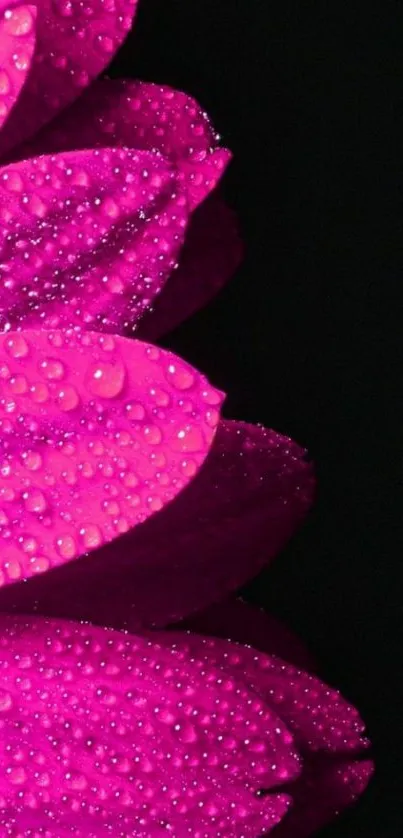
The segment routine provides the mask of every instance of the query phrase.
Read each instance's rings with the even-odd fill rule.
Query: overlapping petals
[[[307,838],[323,827],[360,796],[365,790],[374,770],[374,763],[366,753],[370,743],[359,736],[360,724],[357,713],[353,708],[339,702],[340,696],[300,670],[307,669],[311,672],[317,671],[317,665],[310,653],[296,636],[270,615],[238,599],[232,599],[204,611],[181,625],[193,631],[216,638],[228,638],[253,647],[267,654],[278,656],[292,663],[297,669],[277,664],[277,671],[270,689],[270,698],[276,710],[294,733],[299,752],[303,759],[303,771],[289,790],[293,799],[293,805],[274,832],[276,838]],[[246,678],[254,678],[253,671],[257,660],[255,650],[244,650],[242,660]],[[251,663],[251,653],[253,657],[251,670],[246,667],[246,657]],[[344,720],[335,713],[336,706],[343,716]],[[355,732],[351,737],[350,732],[355,725]]]
[[[67,111],[42,131],[28,148],[35,153],[51,153],[73,149],[119,146],[160,152],[177,166],[184,193],[187,197],[190,209],[194,209],[215,188],[231,158],[229,149],[219,147],[219,138],[215,132],[206,113],[202,111],[196,101],[184,93],[165,86],[139,81],[100,79]]]
[[[237,838],[272,833],[294,838],[306,833],[289,828],[294,808],[298,824],[298,788],[304,781],[306,754],[314,754],[331,762],[336,756],[358,765],[368,746],[358,714],[340,696],[317,679],[274,658],[226,641],[169,633],[140,637],[88,626],[34,618],[1,616],[0,709],[2,726],[0,783],[2,827],[22,836],[27,828],[46,829],[47,838],[69,835],[85,838],[104,836],[156,836],[170,833],[181,838],[191,833],[196,838]],[[312,788],[310,806],[319,802]],[[367,776],[371,769],[367,759]]]
[[[1,412],[0,519],[2,580],[5,584],[30,577],[94,549],[136,526],[173,499],[198,471],[211,446],[219,417],[218,407],[223,397],[202,376],[174,355],[144,343],[90,333],[28,331],[0,335]]]
[[[0,213],[2,233],[0,244],[0,328],[81,327],[130,336],[140,326],[142,336],[152,340],[172,328],[210,299],[230,277],[240,261],[242,249],[235,219],[217,194],[203,204],[216,187],[232,155],[222,146],[207,116],[190,96],[165,86],[132,81],[99,79],[71,106],[63,110],[96,75],[105,59],[102,46],[113,51],[129,25],[123,11],[134,5],[134,0],[121,0],[122,10],[107,0],[90,0],[88,5],[62,0],[54,6],[18,6],[0,22],[0,59],[6,53],[0,69],[0,118],[2,125],[0,152],[6,165],[0,166]],[[89,24],[91,49],[81,50],[85,30],[79,28],[82,14]],[[58,45],[48,57],[43,44],[55,36]],[[49,60],[60,64],[61,78],[49,72]],[[73,48],[62,61],[67,45],[65,38],[72,39]],[[104,32],[109,15],[113,18],[110,36]],[[24,41],[24,52],[16,51],[15,40]],[[85,74],[76,67],[89,63]],[[43,94],[38,105],[38,91],[43,83]],[[62,26],[57,39],[55,26]]]
[[[176,171],[160,155],[120,149],[100,149],[33,158],[2,168],[0,180],[0,257],[4,279],[1,297],[3,328],[18,325],[48,328],[80,326],[97,330],[118,333],[140,318],[153,296],[159,292],[174,266],[183,240],[187,218],[186,202],[178,192]]]
[[[50,615],[89,620],[104,625],[134,630],[143,625],[165,626],[217,600],[249,579],[281,549],[307,511],[312,498],[314,480],[311,465],[304,459],[304,451],[288,439],[274,432],[241,423],[221,420],[210,451],[202,468],[198,471],[192,454],[181,451],[180,467],[188,485],[174,500],[140,526],[93,553],[30,582],[0,593],[0,608],[25,612],[35,610]],[[71,452],[70,463],[76,474],[82,453]],[[179,416],[192,399],[192,389],[182,391],[183,403]],[[208,422],[216,423],[217,408],[213,404],[208,410]],[[212,396],[201,395],[202,412],[207,400],[219,401],[217,394],[212,390]],[[85,492],[86,479],[80,475],[78,486]],[[139,424],[141,429],[152,419],[148,414]],[[122,456],[128,458],[131,448],[121,448]],[[98,464],[102,467],[103,455],[100,451]]]
[[[4,29],[22,40],[16,49],[20,55],[19,59],[11,58],[15,66],[29,61],[30,48],[27,44],[27,36],[35,38],[35,50],[32,63],[17,101],[0,133],[0,155],[7,154],[20,142],[29,137],[57,113],[75,100],[109,63],[130,29],[137,0],[38,0],[29,5],[1,0],[0,7],[3,27],[0,32],[2,46]]]

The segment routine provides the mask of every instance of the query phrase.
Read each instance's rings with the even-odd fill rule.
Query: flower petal
[[[160,290],[176,262],[186,226],[187,210],[185,199],[179,194],[176,173],[160,155],[121,149],[101,149],[34,158],[3,168],[0,172],[0,264],[4,279],[1,285],[0,308],[3,328],[18,327],[66,328],[77,325],[109,332],[131,331],[152,299]]]
[[[284,544],[306,512],[312,498],[313,480],[311,467],[303,460],[304,452],[296,444],[274,432],[236,422],[222,421],[207,461],[197,476],[179,498],[150,521],[84,560],[76,562],[10,592],[8,598],[0,597],[0,607],[26,612],[36,608],[42,613],[92,621],[104,625],[135,630],[142,625],[167,625],[211,603],[238,587],[257,572]],[[193,458],[181,461],[189,479],[196,473]]]
[[[292,787],[293,804],[283,821],[275,829],[273,838],[308,838],[335,818],[344,809],[354,803],[365,790],[374,772],[374,763],[370,760],[339,759],[334,762],[322,757],[316,756],[304,760],[304,769],[299,779]]]
[[[176,629],[189,630],[204,635],[227,639],[251,646],[260,651],[283,658],[298,667],[314,672],[317,668],[312,656],[298,637],[280,622],[261,608],[254,606],[239,598],[232,598],[216,604],[177,625]]]
[[[21,92],[31,68],[35,46],[36,30],[35,25],[37,9],[34,5],[22,4],[17,5],[9,9],[8,2],[4,11],[2,2],[0,3],[0,129],[2,129]]]
[[[253,838],[273,828],[286,811],[289,797],[274,790],[286,779],[296,779],[301,769],[289,732],[267,705],[241,680],[223,675],[204,658],[204,643],[199,638],[198,655],[189,657],[185,646],[170,647],[158,641],[76,624],[0,615],[0,708],[2,732],[0,743],[0,793],[2,801],[2,824],[17,830],[36,825],[37,817],[48,838],[57,838],[65,834],[92,838],[105,835],[147,837],[171,833],[176,837]],[[262,784],[274,791],[266,796],[257,796]]]
[[[2,580],[5,584],[26,578],[68,561],[111,540],[147,518],[174,498],[196,473],[206,456],[214,436],[221,395],[210,387],[206,379],[174,355],[138,341],[92,333],[25,331],[0,335],[0,421],[1,425],[0,516]]]
[[[207,115],[194,100],[186,94],[168,87],[140,81],[102,79],[97,81],[72,107],[42,131],[31,146],[18,152],[24,155],[60,151],[79,148],[120,146],[161,152],[178,166],[183,187],[187,194],[190,207],[194,208],[215,188],[231,158],[231,154],[227,149],[218,147],[218,138],[212,127]]]
[[[34,63],[22,93],[0,137],[0,152],[2,156],[18,143],[30,136],[57,113],[77,98],[83,90],[108,64],[130,29],[137,0],[89,0],[85,3],[74,0],[41,0],[38,6],[36,51]]]
[[[345,754],[345,742],[340,737],[340,731],[347,728],[350,744],[364,753],[368,742],[355,734],[360,732],[360,722],[351,739],[351,715],[357,719],[356,711],[344,702],[340,705],[340,697],[336,693],[336,706],[341,707],[345,717],[344,724],[332,713],[323,715],[323,697],[331,703],[335,694],[318,681],[310,678],[304,673],[289,670],[277,661],[272,661],[281,677],[262,687],[265,696],[269,685],[270,700],[274,701],[279,717],[284,718],[282,704],[286,704],[286,720],[295,737],[304,756],[303,770],[297,781],[288,788],[294,802],[288,813],[275,830],[275,838],[307,838],[334,818],[341,810],[350,805],[363,793],[373,773],[374,765],[370,759],[356,759],[354,754]],[[250,645],[267,653],[278,655],[300,667],[313,669],[312,662],[302,643],[269,615],[240,600],[230,600],[205,611],[178,627],[233,640]],[[310,752],[311,728],[307,729],[307,712],[317,729],[325,733],[325,751]],[[255,674],[250,682],[250,666],[240,651],[249,683],[255,683]],[[297,693],[293,685],[297,678],[301,682]],[[227,669],[226,656],[221,658],[223,668]],[[245,650],[249,661],[251,652],[256,657],[254,650]],[[210,651],[209,658],[217,663],[217,659]],[[336,743],[335,752],[332,741],[334,734]],[[315,734],[315,748],[319,742]],[[199,642],[192,639],[197,647]],[[228,653],[228,646],[223,649]]]
[[[357,710],[342,697],[339,692],[329,687],[314,676],[296,668],[277,657],[266,655],[249,646],[235,645],[229,641],[215,638],[207,639],[197,635],[187,634],[185,644],[182,632],[164,632],[151,635],[168,646],[178,641],[184,654],[190,655],[194,654],[239,680],[243,680],[273,708],[293,734],[299,750],[302,754],[321,753],[342,755],[357,754],[369,747],[369,740],[363,736],[365,726]]]
[[[177,326],[210,301],[231,277],[235,272],[243,256],[243,247],[235,214],[229,209],[215,192],[192,215],[177,269],[173,271],[160,294],[155,298],[152,309],[145,312],[138,326],[137,336],[154,341]]]

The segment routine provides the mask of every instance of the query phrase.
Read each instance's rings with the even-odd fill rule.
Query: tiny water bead
[[[208,394],[212,390],[203,377],[177,357],[138,341],[113,336],[113,343],[98,333],[70,330],[34,331],[0,333],[0,367],[2,371],[2,389],[0,395],[0,426],[2,430],[0,458],[0,544],[2,551],[2,584],[34,575],[93,550],[125,533],[170,502],[196,474],[208,453],[214,437]],[[188,402],[185,410],[182,395],[185,384]],[[190,460],[184,467],[184,455]]]
[[[7,318],[8,328],[37,327],[48,329],[75,327],[94,328],[99,332],[132,331],[163,287],[175,265],[183,242],[189,212],[186,200],[181,191],[176,169],[161,156],[144,151],[114,148],[102,148],[27,159],[0,169],[0,255],[4,280],[0,287],[0,315]],[[46,378],[64,377],[50,357],[41,371]],[[22,356],[24,339],[13,335],[9,347],[10,356]],[[113,337],[103,343],[104,353],[113,352]]]
[[[168,831],[175,836],[190,835],[211,838],[250,838],[269,833],[285,816],[295,801],[298,808],[302,798],[312,806],[320,777],[309,774],[309,766],[299,757],[298,744],[307,756],[311,723],[334,741],[339,730],[349,742],[343,772],[351,800],[370,774],[370,763],[360,773],[358,760],[365,752],[360,719],[339,695],[316,679],[276,659],[232,643],[184,633],[162,633],[140,637],[86,625],[43,619],[0,615],[0,661],[0,767],[1,825],[13,812],[12,826],[21,830],[37,813],[43,834],[58,838],[69,823],[73,828],[66,833],[82,837],[110,835],[146,838]],[[332,772],[333,761],[326,765],[327,744],[324,739],[322,773]],[[281,689],[286,697],[283,708],[275,700]],[[287,795],[280,791],[286,783]]]

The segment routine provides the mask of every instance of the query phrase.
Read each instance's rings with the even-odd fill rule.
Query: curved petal
[[[30,136],[57,113],[75,100],[88,85],[108,65],[130,28],[137,0],[88,0],[84,4],[78,0],[39,0],[38,5],[36,51],[33,65],[21,95],[0,137],[0,154],[4,155],[15,145]]]
[[[21,3],[10,8],[8,2],[4,10],[2,1],[0,7],[0,130],[2,129],[18,99],[30,71],[35,47],[36,31],[35,23],[37,10],[35,6]]]
[[[252,647],[234,644],[229,641],[216,638],[205,638],[199,635],[187,634],[185,640],[182,631],[151,634],[166,646],[178,645],[184,655],[194,655],[241,681],[242,679],[273,708],[293,734],[299,750],[304,754],[317,752],[341,755],[357,754],[369,747],[369,741],[363,734],[365,726],[356,709],[345,701],[338,691],[330,688],[316,677],[285,662],[279,658],[260,653]]]
[[[300,764],[287,728],[242,680],[226,676],[199,655],[190,658],[182,648],[168,648],[156,641],[76,624],[1,615],[0,620],[0,706],[2,733],[0,744],[0,788],[3,825],[9,815],[12,828],[32,827],[39,813],[48,838],[64,835],[85,836],[121,835],[148,838],[169,833],[179,837],[250,838],[271,830],[286,812],[289,796],[275,792],[276,786],[299,775]],[[263,797],[256,794],[262,785],[274,791]]]
[[[183,188],[187,194],[189,206],[193,209],[215,188],[231,158],[231,154],[227,149],[218,147],[219,138],[213,129],[207,115],[192,97],[168,87],[140,81],[102,79],[97,81],[72,107],[43,130],[35,139],[32,145],[17,151],[19,156],[81,148],[119,146],[156,151],[171,159],[178,167]]]
[[[84,561],[78,561],[10,592],[8,598],[0,597],[0,607],[26,612],[36,608],[42,613],[87,620],[105,625],[134,630],[142,625],[167,625],[213,602],[245,582],[279,551],[304,515],[312,499],[313,481],[311,466],[304,461],[304,452],[296,444],[274,432],[236,422],[221,421],[208,459],[189,487],[156,517]],[[191,458],[183,467],[191,477],[195,469]]]
[[[276,667],[282,680],[271,682],[269,696],[275,700],[277,712],[283,718],[282,703],[287,702],[287,722],[293,731],[304,756],[303,770],[297,782],[289,787],[293,802],[286,816],[276,828],[274,834],[275,838],[307,838],[334,818],[340,811],[353,803],[364,791],[374,771],[374,763],[368,759],[358,759],[344,752],[344,741],[340,737],[340,720],[332,714],[323,716],[323,697],[332,699],[335,694],[319,682],[308,679],[306,674],[288,670],[276,661]],[[246,643],[271,655],[275,654],[302,668],[315,669],[312,660],[299,640],[268,614],[240,600],[230,600],[205,611],[178,627]],[[327,747],[324,752],[311,752],[309,748],[313,742],[310,729],[307,736],[306,709],[320,732],[327,731],[331,738],[336,734],[336,750],[331,753]],[[351,744],[359,752],[367,747],[367,742],[354,735]],[[350,739],[351,727],[348,721],[349,716],[356,716],[355,711],[343,703]],[[301,681],[298,694],[293,686],[297,677]],[[282,701],[278,702],[279,688],[282,693]],[[305,713],[300,711],[305,704]],[[291,678],[287,684],[287,673]],[[267,684],[263,692],[267,695]],[[224,656],[222,662],[225,668]]]
[[[214,436],[221,394],[211,388],[206,379],[174,355],[141,342],[92,333],[27,331],[0,335],[0,417],[2,446],[0,468],[0,523],[2,582],[6,584],[35,575],[90,551],[140,523],[173,499],[195,474],[206,457]]]
[[[351,805],[363,794],[374,772],[374,763],[370,760],[339,759],[333,763],[328,759],[316,757],[304,760],[304,771],[292,788],[293,804],[283,821],[277,826],[273,834],[273,838],[309,838],[340,814],[342,810]]]
[[[227,639],[244,644],[249,645],[262,652],[277,656],[290,662],[295,666],[314,672],[317,668],[316,663],[310,653],[296,635],[280,622],[261,608],[254,606],[239,598],[232,598],[216,604],[177,625],[176,629],[188,630],[204,635]]]
[[[190,219],[183,248],[180,254],[178,267],[172,273],[161,292],[153,302],[152,308],[145,312],[139,324],[136,335],[145,339],[156,341],[165,333],[173,329],[209,302],[227,282],[235,272],[242,259],[243,247],[235,214],[226,205],[216,192],[199,206]]]
[[[55,328],[77,326],[110,332],[132,331],[144,311],[161,288],[175,264],[184,234],[188,212],[185,199],[180,194],[175,170],[160,155],[119,149],[101,149],[34,158],[0,169],[0,268],[4,278],[0,293],[0,309],[3,328],[30,327]]]

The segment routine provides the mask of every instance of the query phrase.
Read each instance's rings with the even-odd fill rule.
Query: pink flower
[[[44,613],[106,623],[114,606],[123,626],[164,625],[208,604],[241,585],[279,551],[305,513],[312,499],[313,481],[311,466],[304,461],[304,451],[286,438],[265,429],[220,419],[221,394],[198,372],[171,353],[139,341],[93,332],[29,331],[0,334],[0,422],[2,457],[0,464],[0,512],[1,582],[13,588],[0,593],[0,609],[39,610]],[[30,578],[30,584],[17,584]]]
[[[304,838],[364,789],[372,772],[363,725],[356,711],[336,692],[314,677],[270,655],[226,641],[170,632],[138,637],[109,630],[65,622],[4,615],[0,617],[1,638],[0,681],[1,752],[0,769],[1,827],[13,838],[131,836],[150,838],[170,834],[178,838],[238,838],[273,833],[273,838]]]
[[[95,80],[121,44],[130,26],[136,0],[88,0],[84,4],[71,0],[40,0],[39,6],[0,2],[0,310],[0,328],[53,328],[79,326],[99,331],[131,334],[141,324],[141,335],[149,339],[176,325],[212,296],[236,268],[241,250],[235,219],[216,193],[196,209],[213,192],[232,155],[221,147],[206,115],[189,96],[165,87],[133,81]]]

